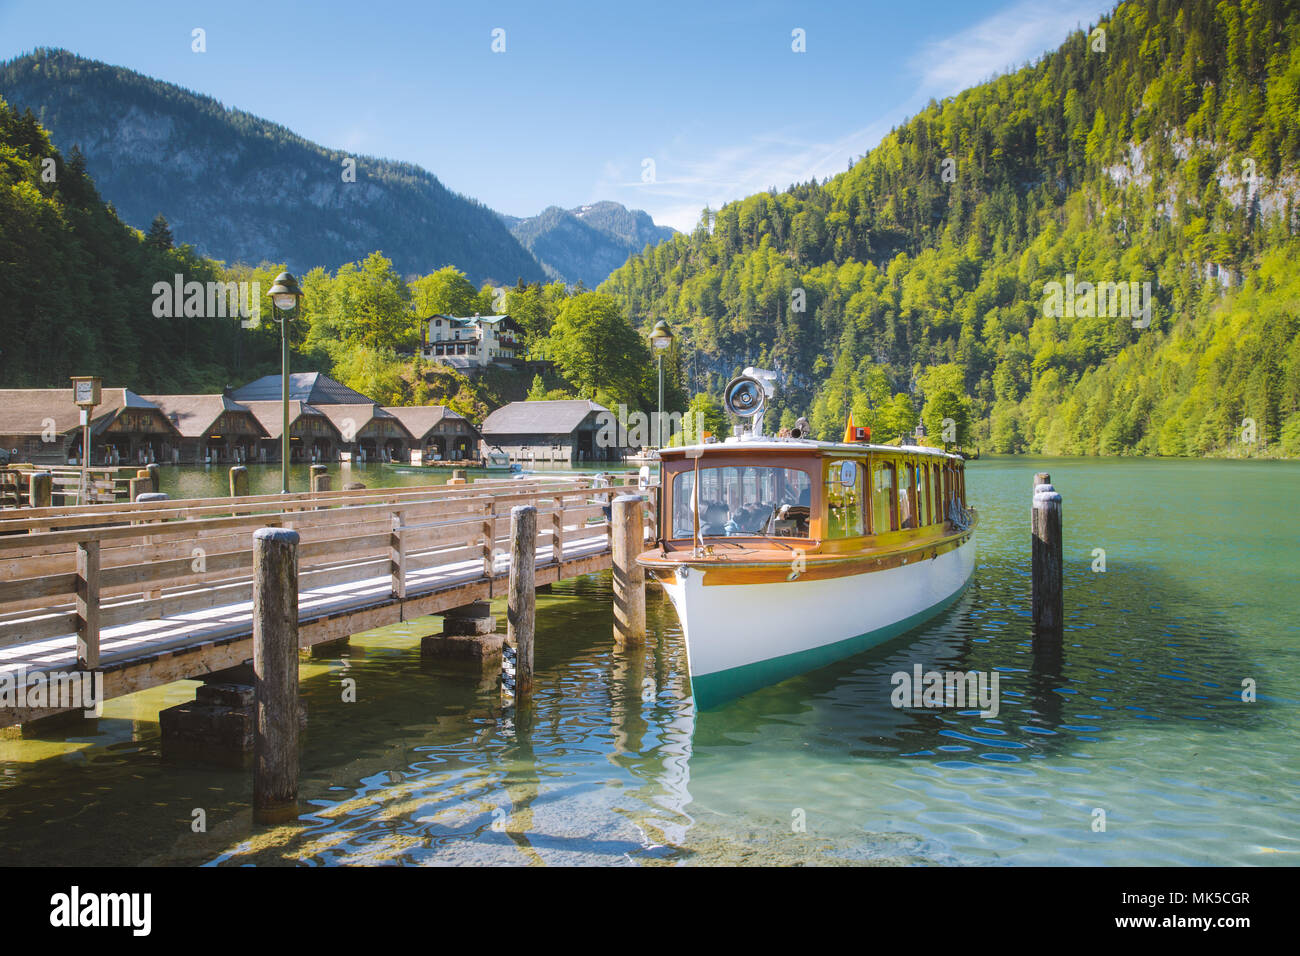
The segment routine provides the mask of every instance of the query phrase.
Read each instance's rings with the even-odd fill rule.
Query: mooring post
[[[288,529],[267,527],[254,532],[253,646],[255,675],[254,818],[255,823],[279,823],[296,818],[299,762],[298,639],[298,532]]]
[[[613,577],[614,623],[614,637],[619,644],[638,644],[644,641],[646,630],[644,583],[644,570],[636,561],[644,546],[643,499],[638,495],[620,495],[614,498],[610,525]]]
[[[52,503],[53,474],[49,472],[32,472],[29,477],[29,506],[34,507],[50,507]]]
[[[152,491],[155,493],[161,493],[161,486],[160,465],[157,463],[149,463],[146,467],[153,484]]]
[[[1062,496],[1047,483],[1035,486],[1031,515],[1032,537],[1032,610],[1034,625],[1042,630],[1059,630],[1063,624],[1063,565]]]
[[[533,683],[535,620],[535,567],[537,524],[537,511],[535,505],[514,506],[511,511],[511,549],[507,619],[507,639],[515,644],[516,652],[515,696],[517,702],[531,694]]]
[[[310,466],[310,488],[313,493],[329,491],[331,483],[327,466],[320,464]]]
[[[249,480],[247,467],[241,465],[231,466],[229,473],[230,497],[242,497],[249,495]]]

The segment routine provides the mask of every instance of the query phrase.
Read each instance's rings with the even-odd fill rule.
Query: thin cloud
[[[1024,0],[952,36],[927,44],[913,59],[911,64],[920,74],[919,93],[928,98],[949,96],[998,74],[1013,70],[1060,44],[1073,29],[1090,25],[1099,17],[1099,0],[1059,0],[1050,4],[1039,0]]]
[[[932,98],[944,98],[1032,60],[1058,46],[1072,30],[1094,24],[1106,8],[1103,0],[1023,0],[961,31],[923,46],[910,61],[918,81],[912,94],[880,118],[833,141],[812,143],[777,129],[700,157],[685,140],[665,146],[655,154],[656,182],[646,183],[640,180],[641,163],[606,164],[592,198],[615,198],[626,205],[647,210],[657,222],[685,231],[693,230],[705,205],[711,208],[775,186],[779,188],[844,172],[850,162],[876,146],[888,131],[921,109]]]

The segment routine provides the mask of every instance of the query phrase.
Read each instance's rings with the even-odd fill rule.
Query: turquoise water
[[[192,696],[188,682],[110,703],[98,724],[40,740],[0,739],[0,861],[238,864],[446,863],[1197,864],[1295,865],[1300,859],[1300,616],[1293,599],[1300,590],[1300,466],[1277,462],[986,459],[971,463],[967,486],[981,513],[978,566],[970,589],[948,612],[878,648],[699,715],[692,706],[683,645],[672,609],[653,586],[648,593],[649,643],[623,652],[612,645],[609,575],[570,580],[539,596],[536,696],[530,714],[502,707],[494,684],[421,664],[417,621],[357,636],[347,656],[303,661],[302,686],[309,716],[301,781],[302,817],[296,827],[256,828],[249,822],[250,774],[161,764],[156,710]],[[1031,476],[1047,469],[1065,499],[1067,628],[1060,646],[1034,645],[1028,619],[1028,516]],[[894,709],[890,676],[917,664],[928,670],[998,670],[1002,702],[996,719],[970,711]],[[356,681],[357,702],[342,701],[345,677]],[[1242,701],[1243,680],[1256,682],[1257,701]],[[207,833],[192,831],[196,809],[205,811]],[[1105,550],[1105,572],[1092,570],[1098,548]]]

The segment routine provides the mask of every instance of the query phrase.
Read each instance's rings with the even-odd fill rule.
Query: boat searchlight
[[[778,373],[747,367],[740,375],[729,382],[723,392],[724,404],[727,411],[741,419],[752,419],[748,437],[757,438],[762,436],[763,413],[768,400],[774,397],[778,380]]]

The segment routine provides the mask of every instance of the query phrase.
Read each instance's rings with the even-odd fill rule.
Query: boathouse
[[[259,460],[260,440],[267,437],[267,432],[249,408],[236,402],[226,394],[206,395],[146,395],[148,401],[159,407],[181,436],[174,449],[174,455],[166,460],[180,463],[236,463]]]
[[[512,462],[570,463],[622,460],[624,449],[603,446],[596,440],[604,417],[611,414],[605,407],[588,400],[515,401],[491,413],[481,425],[481,456],[486,457],[495,452],[504,453]]]
[[[458,461],[476,457],[479,437],[478,432],[468,420],[446,406],[435,405],[419,407],[383,406],[383,410],[397,418],[411,436],[413,450],[421,451],[423,461]]]
[[[290,437],[290,462],[320,462],[337,460],[340,434],[328,417],[319,408],[300,401],[290,400],[289,405]],[[249,408],[267,435],[259,442],[258,461],[278,462],[280,458],[282,427],[282,409],[281,400],[271,401],[248,401],[239,403]]]
[[[405,461],[409,459],[409,450],[414,442],[412,435],[396,416],[373,402],[352,404],[327,404],[319,406],[319,410],[328,417],[340,436],[339,452],[351,454],[354,461]]]
[[[0,389],[0,447],[18,451],[13,460],[42,464],[66,464],[80,459],[82,438],[79,407],[74,403],[72,388],[60,389]],[[173,451],[180,446],[182,435],[156,404],[125,388],[102,388],[100,405],[91,411],[91,463],[98,465],[137,464],[173,461]]]

